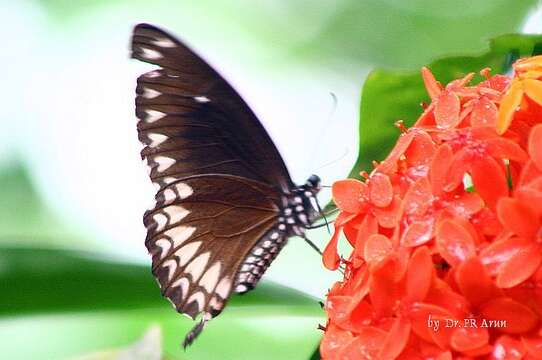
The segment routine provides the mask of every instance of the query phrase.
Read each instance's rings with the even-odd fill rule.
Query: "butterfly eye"
[[[321,188],[321,180],[319,176],[312,174],[308,179],[306,185],[314,192],[318,192]]]

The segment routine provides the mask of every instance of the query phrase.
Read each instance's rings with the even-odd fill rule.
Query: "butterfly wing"
[[[202,312],[205,318],[187,336],[185,344],[189,344],[202,329],[205,321],[219,314],[232,292],[245,292],[253,287],[285,242],[286,234],[276,232],[282,192],[288,192],[292,184],[286,168],[277,150],[257,118],[240,97],[217,72],[178,40],[151,25],[142,24],[135,27],[132,42],[132,57],[161,67],[138,78],[136,104],[139,139],[145,146],[141,154],[148,165],[151,179],[158,189],[155,206],[144,215],[144,223],[148,230],[146,245],[152,256],[153,270],[163,293],[173,304],[178,311],[194,318]]]
[[[208,173],[230,174],[249,178],[275,186],[287,193],[293,185],[285,165],[278,151],[260,122],[247,105],[229,84],[203,60],[178,40],[152,25],[140,24],[135,27],[132,40],[132,57],[162,67],[138,77],[136,104],[136,115],[141,120],[138,125],[140,139],[147,147],[142,154],[146,159],[151,170],[151,180],[161,187],[172,177]]]
[[[152,256],[153,272],[159,283],[163,295],[169,299],[178,311],[194,318],[202,312],[211,318],[219,314],[233,291],[242,292],[249,290],[242,285],[241,291],[234,288],[239,285],[238,273],[242,264],[251,253],[255,243],[266,236],[276,223],[278,210],[275,199],[268,197],[271,189],[266,185],[244,178],[229,175],[209,174],[188,177],[170,184],[156,194],[156,206],[144,215],[144,222],[148,230],[146,245]],[[254,261],[261,259],[266,255],[262,253]]]

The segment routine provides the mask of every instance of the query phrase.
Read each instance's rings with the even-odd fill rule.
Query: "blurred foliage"
[[[486,41],[492,37],[509,32],[516,32],[524,20],[526,14],[537,4],[536,0],[519,1],[511,0],[447,0],[443,1],[425,0],[413,0],[409,1],[399,0],[350,0],[341,2],[333,15],[311,42],[306,43],[307,52],[312,52],[317,56],[322,55],[319,51],[325,51],[327,56],[340,59],[346,63],[351,63],[361,61],[382,66],[392,66],[398,68],[415,68],[438,56],[460,53],[464,54],[478,52],[486,46]]]
[[[200,30],[213,32],[221,28],[230,30],[239,34],[252,36],[256,43],[262,44],[262,50],[283,51],[301,60],[326,64],[337,63],[348,67],[363,64],[410,68],[417,67],[438,55],[475,52],[485,46],[487,39],[503,33],[515,32],[523,22],[527,13],[537,4],[536,0],[517,1],[513,0],[447,0],[443,1],[425,0],[342,0],[333,2],[304,0],[255,2],[247,0],[232,1],[218,0],[205,0],[196,2],[163,0],[154,1],[151,6],[145,0],[83,0],[79,1],[61,0],[36,0],[56,21],[63,21],[108,7],[128,6],[136,21],[145,18],[162,17],[165,13],[170,18],[186,21],[186,14],[190,13],[194,19],[205,18]],[[233,33],[226,31],[221,36]]]
[[[360,178],[359,174],[361,170],[372,171],[372,160],[381,161],[387,156],[399,134],[399,130],[393,124],[398,120],[403,120],[407,126],[411,126],[422,112],[421,103],[430,101],[425,89],[421,75],[419,71],[402,71],[376,70],[370,73],[364,85],[361,100],[359,129],[360,143],[358,158],[349,176]],[[442,58],[430,63],[428,67],[434,74],[437,80],[444,84],[473,72],[477,73],[485,67],[492,67],[492,73],[504,73],[509,69],[512,62],[519,57],[527,56],[540,53],[542,49],[542,36],[526,35],[504,35],[491,40],[489,51],[477,56],[461,56]],[[478,82],[483,79],[477,74],[473,82]]]
[[[84,354],[103,349],[121,347],[134,342],[151,324],[159,324],[164,335],[164,351],[168,359],[215,359],[218,353],[222,359],[309,359],[320,338],[320,333],[316,328],[317,323],[323,321],[323,313],[316,299],[291,289],[264,281],[257,289],[243,296],[233,296],[223,314],[211,322],[195,344],[184,355],[179,345],[185,334],[195,323],[176,313],[167,301],[159,296],[159,290],[147,266],[108,262],[98,255],[61,251],[14,248],[2,248],[0,252],[0,282],[3,286],[0,302],[0,333],[4,354],[9,354],[11,359],[29,359],[40,353],[43,360]],[[27,347],[27,339],[32,339],[32,347]]]
[[[119,349],[109,349],[91,353],[76,357],[70,360],[166,360],[162,353],[162,336],[160,327],[156,325],[152,325],[146,332],[141,339],[139,339],[134,343]]]
[[[19,162],[10,162],[0,167],[0,195],[1,199],[0,214],[0,243],[12,243],[25,244],[34,243],[42,246],[63,243],[64,237],[72,232],[45,206],[30,180],[30,176],[25,167]]]

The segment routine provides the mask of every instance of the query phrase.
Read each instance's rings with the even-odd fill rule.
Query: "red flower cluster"
[[[324,251],[323,262],[328,269],[337,269],[342,262],[345,268],[343,281],[335,283],[328,294],[325,308],[329,319],[320,349],[323,359],[439,359],[542,359],[542,56],[516,61],[514,76],[490,75],[488,68],[481,71],[486,80],[474,86],[469,85],[472,73],[443,87],[425,67],[422,76],[432,101],[412,128],[404,129],[393,150],[370,174],[362,173],[363,181],[348,179],[333,184],[333,198],[340,211],[335,223],[335,233]],[[353,248],[348,259],[341,259],[336,251],[341,232]]]

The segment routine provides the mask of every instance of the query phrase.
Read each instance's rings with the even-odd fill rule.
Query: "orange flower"
[[[535,57],[518,60],[514,65],[515,76],[501,101],[500,109],[497,124],[497,130],[501,135],[509,128],[516,113],[522,102],[526,96],[540,106],[542,103],[542,83],[539,78],[542,78],[542,56],[535,56]]]
[[[370,174],[362,174],[364,181],[349,179],[336,182],[333,186],[333,198],[340,211],[335,223],[335,233],[324,251],[323,262],[328,269],[336,269],[343,262],[345,270],[343,280],[334,284],[328,294],[325,306],[329,321],[319,350],[323,359],[523,359],[541,359],[542,351],[542,126],[539,122],[542,117],[542,82],[542,57],[517,61],[513,79],[503,75],[490,76],[488,68],[480,72],[487,80],[471,86],[472,73],[443,87],[427,68],[422,69],[422,76],[432,101],[411,130],[399,124],[402,132],[393,150]],[[343,232],[353,249],[344,260],[338,255],[337,246]]]

